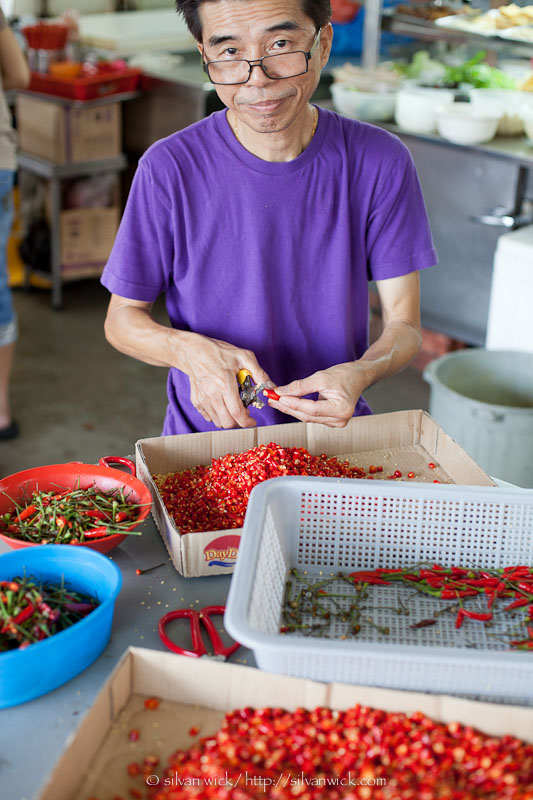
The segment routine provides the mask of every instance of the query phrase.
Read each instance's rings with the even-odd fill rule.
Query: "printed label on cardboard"
[[[228,534],[216,538],[210,541],[204,549],[204,556],[208,567],[234,567],[237,558],[240,541],[240,535]]]

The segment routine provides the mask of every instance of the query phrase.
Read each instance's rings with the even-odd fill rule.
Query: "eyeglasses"
[[[319,42],[321,29],[319,29],[309,51],[297,51],[267,56],[251,61],[245,59],[219,60],[203,63],[203,69],[213,84],[228,85],[235,85],[247,83],[250,78],[254,67],[260,67],[267,78],[274,80],[285,79],[298,76],[307,73],[309,61],[315,52]]]

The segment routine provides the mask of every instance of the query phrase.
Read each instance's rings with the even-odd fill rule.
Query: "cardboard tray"
[[[410,471],[415,472],[417,481],[433,483],[434,479],[447,483],[470,485],[495,486],[494,482],[428,414],[420,409],[353,418],[345,428],[339,429],[311,423],[293,423],[252,428],[142,439],[136,442],[137,475],[151,488],[154,503],[152,514],[175,567],[185,577],[232,573],[236,561],[242,528],[227,530],[181,534],[166,510],[160,494],[152,478],[152,474],[160,474],[192,468],[201,464],[210,464],[212,458],[223,456],[228,453],[238,453],[259,445],[274,442],[282,446],[304,446],[314,455],[325,453],[329,456],[338,456],[366,469],[372,464],[383,466],[383,477],[399,469],[405,476]],[[428,469],[431,461],[437,465],[436,469]]]
[[[295,678],[278,676],[245,666],[218,663],[202,659],[196,660],[168,653],[140,648],[129,648],[105,684],[48,778],[37,800],[86,800],[90,797],[129,796],[128,787],[142,788],[142,778],[128,779],[126,766],[131,762],[141,760],[148,753],[158,756],[161,764],[153,770],[154,776],[162,776],[167,757],[177,749],[189,747],[196,739],[188,734],[192,724],[199,728],[199,737],[214,733],[219,726],[225,712],[245,706],[261,707],[274,706],[293,710],[299,707],[329,706],[335,709],[346,709],[357,703],[387,711],[410,713],[420,711],[435,720],[447,723],[454,721],[475,727],[492,736],[512,735],[527,741],[533,741],[533,709],[471,701],[444,695],[430,695],[332,683],[326,684]],[[144,711],[144,700],[152,695],[164,700],[155,711]],[[137,727],[142,734],[137,742],[128,741],[128,731]]]

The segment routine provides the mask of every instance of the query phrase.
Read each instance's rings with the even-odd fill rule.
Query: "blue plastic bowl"
[[[97,598],[100,605],[86,617],[72,626],[40,642],[33,644],[22,650],[15,650],[0,653],[0,708],[14,706],[45,694],[70,680],[89,666],[102,652],[109,641],[115,601],[122,585],[122,577],[119,568],[105,556],[88,548],[66,547],[62,545],[47,545],[46,547],[28,548],[0,555],[0,580],[8,580],[25,574],[41,581],[60,583],[63,575],[66,586]]]

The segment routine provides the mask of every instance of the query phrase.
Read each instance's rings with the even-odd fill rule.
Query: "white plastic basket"
[[[287,578],[290,568],[297,568],[310,583],[328,575],[366,569],[406,567],[423,561],[449,566],[500,568],[511,565],[533,564],[533,492],[527,490],[362,480],[285,477],[261,483],[251,492],[238,559],[226,606],[225,627],[236,640],[252,649],[258,666],[268,671],[320,680],[477,697],[507,703],[533,704],[533,651],[514,651],[487,632],[485,625],[471,622],[462,632],[455,632],[451,614],[449,632],[440,625],[412,631],[408,623],[429,615],[425,604],[436,600],[415,594],[412,619],[402,623],[394,612],[382,611],[384,590],[391,606],[393,587],[371,587],[376,609],[375,622],[391,626],[387,637],[372,628],[352,639],[322,638],[279,632]]]

